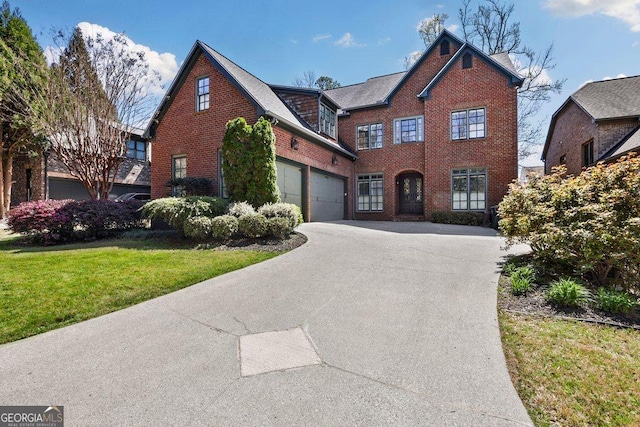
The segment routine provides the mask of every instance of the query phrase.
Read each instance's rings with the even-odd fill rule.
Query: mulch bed
[[[272,238],[260,238],[256,239],[246,238],[235,239],[224,242],[207,243],[205,247],[206,248],[218,250],[247,250],[273,252],[280,252],[292,250],[306,243],[307,237],[301,233],[295,232],[287,239],[283,240]]]
[[[582,321],[620,327],[631,328],[640,330],[640,314],[638,308],[632,313],[625,315],[618,315],[610,314],[593,307],[575,308],[567,308],[557,307],[547,302],[545,298],[545,294],[547,287],[540,286],[533,289],[525,295],[519,296],[512,295],[508,287],[509,286],[507,277],[503,275],[501,278],[501,285],[498,290],[498,305],[501,310],[514,313],[552,317]]]

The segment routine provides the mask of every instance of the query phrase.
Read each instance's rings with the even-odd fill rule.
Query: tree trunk
[[[12,182],[13,159],[14,155],[10,147],[7,154],[4,166],[3,199],[3,203],[6,214],[10,210],[11,202],[11,193],[13,181]]]
[[[3,124],[0,120],[0,219],[6,218],[7,212],[4,202],[4,174],[3,169],[4,157],[3,148],[4,144],[3,137]]]

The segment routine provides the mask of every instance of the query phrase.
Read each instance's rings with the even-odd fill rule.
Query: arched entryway
[[[397,181],[397,192],[399,199],[399,214],[412,215],[423,215],[423,175],[415,172],[405,173],[398,176]]]

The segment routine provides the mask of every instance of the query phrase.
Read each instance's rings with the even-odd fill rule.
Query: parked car
[[[121,195],[116,198],[115,199],[116,202],[123,202],[127,201],[136,200],[145,202],[151,200],[150,193],[126,193]]]

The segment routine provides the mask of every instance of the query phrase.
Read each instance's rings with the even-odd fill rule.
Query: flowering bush
[[[61,208],[73,200],[42,200],[22,203],[15,207],[9,212],[7,220],[8,225],[12,232],[19,233],[35,237],[39,237],[43,240],[57,240],[62,239],[61,234],[68,235],[71,230],[70,218],[65,214],[59,212]]]
[[[223,239],[225,240],[230,238],[238,232],[238,228],[239,224],[238,220],[235,216],[229,215],[222,215],[217,217],[212,220],[212,237],[219,239]]]
[[[143,217],[150,219],[160,219],[180,231],[184,233],[184,229],[185,223],[189,218],[201,216],[212,218],[224,213],[228,203],[224,199],[215,197],[193,196],[189,197],[173,197],[157,199],[151,201],[145,204],[142,210]]]
[[[301,210],[297,205],[289,203],[268,203],[258,208],[258,213],[264,215],[267,219],[276,218],[286,218],[289,222],[291,230],[303,222],[303,218]]]
[[[598,283],[603,283],[613,274],[622,280],[622,286],[640,291],[640,157],[627,156],[612,164],[599,164],[589,168],[576,177],[565,175],[566,169],[562,167],[555,169],[552,174],[530,180],[528,184],[512,184],[509,193],[499,206],[500,227],[507,238],[507,244],[526,243],[530,245],[536,258],[548,261],[559,261],[569,264],[580,274],[593,277]]]
[[[288,218],[280,217],[267,218],[268,224],[268,234],[278,239],[283,240],[289,237],[293,230],[290,220]]]
[[[213,219],[208,217],[202,216],[197,216],[188,218],[184,225],[184,232],[185,236],[193,238],[197,240],[203,240],[209,237],[211,237],[213,228],[212,225]]]
[[[242,216],[238,219],[238,232],[242,235],[251,238],[256,238],[266,236],[269,232],[269,228],[267,219],[263,215],[256,213],[251,214],[246,214]]]
[[[241,217],[242,215],[249,214],[253,214],[256,212],[252,205],[246,202],[236,202],[230,204],[228,208],[228,213],[233,216],[237,218]]]

